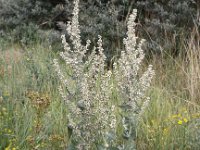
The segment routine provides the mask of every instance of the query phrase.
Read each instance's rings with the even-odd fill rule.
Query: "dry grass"
[[[0,76],[2,77],[6,75],[4,74],[10,75],[12,74],[13,66],[12,64],[17,64],[22,60],[23,54],[22,50],[16,47],[14,49],[10,49],[2,50],[0,52]]]
[[[200,43],[199,41],[200,37],[199,33],[197,29],[193,29],[195,30],[192,32],[190,40],[187,42],[185,48],[187,53],[186,56],[186,62],[185,69],[187,72],[187,87],[190,95],[191,101],[196,102],[200,104]]]

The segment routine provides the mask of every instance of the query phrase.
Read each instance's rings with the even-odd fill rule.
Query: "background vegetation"
[[[108,65],[111,66],[111,61],[113,57],[118,57],[123,48],[122,41],[126,31],[126,26],[127,16],[132,10],[132,8],[138,8],[137,29],[137,34],[148,41],[145,47],[146,53],[146,59],[143,65],[144,69],[149,64],[153,65],[156,73],[151,88],[148,92],[151,98],[151,103],[143,116],[137,131],[137,149],[145,150],[158,149],[185,149],[198,150],[200,143],[200,110],[199,106],[200,92],[200,34],[199,36],[200,26],[199,18],[200,6],[198,0],[165,0],[161,1],[151,0],[146,1],[132,0],[115,0],[111,1],[105,0],[82,0],[80,3],[80,22],[83,40],[89,38],[95,43],[98,34],[102,35],[103,42],[108,58]],[[65,149],[68,144],[70,131],[66,127],[67,123],[66,118],[67,111],[61,99],[57,89],[59,82],[56,77],[52,62],[53,58],[57,57],[57,51],[60,51],[62,47],[60,37],[61,33],[65,33],[66,21],[70,20],[73,4],[71,1],[37,0],[0,0],[0,112],[0,149],[4,150],[17,149]],[[42,107],[37,107],[33,101],[37,99],[43,101]]]

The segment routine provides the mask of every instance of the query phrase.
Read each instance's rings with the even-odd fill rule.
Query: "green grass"
[[[57,55],[50,49],[39,44],[23,49],[19,45],[8,46],[8,44],[4,44],[0,49],[0,106],[0,150],[8,149],[11,150],[15,148],[21,150],[34,149],[45,150],[50,149],[54,150],[59,149],[66,149],[69,142],[69,137],[70,133],[67,128],[67,111],[57,89],[59,82],[56,77],[55,71],[52,66],[52,61]],[[150,105],[144,114],[137,131],[137,148],[140,150],[162,150],[175,149],[186,150],[190,149],[193,150],[197,149],[200,144],[200,138],[198,133],[200,133],[200,111],[198,101],[191,101],[191,97],[187,84],[188,74],[184,67],[183,60],[179,58],[174,59],[174,58],[169,57],[167,58],[159,59],[153,58],[152,61],[156,74],[149,93],[151,100]],[[50,104],[43,108],[36,108],[33,101],[31,98],[30,93],[37,95],[41,99],[45,97],[50,100]],[[16,60],[16,52],[19,52],[20,59]]]
[[[3,130],[8,129],[13,132],[9,134],[5,133],[0,133],[0,149],[3,149],[8,146],[13,138],[16,142],[12,142],[12,146],[17,147],[20,149],[30,149],[31,143],[27,142],[27,138],[33,139],[33,146],[39,146],[42,142],[48,140],[52,136],[56,135],[62,137],[65,141],[67,138],[65,108],[61,101],[57,90],[58,84],[55,73],[52,69],[52,64],[51,60],[53,59],[54,55],[50,49],[46,49],[43,47],[37,46],[27,50],[22,50],[19,62],[15,63],[11,61],[14,59],[13,53],[21,49],[15,50],[15,47],[9,47],[8,49],[11,59],[8,65],[6,61],[4,56],[0,65],[4,68],[1,74],[0,83],[1,104],[0,107],[1,115],[4,111],[4,113],[1,117],[0,131],[5,131]],[[50,105],[43,113],[40,117],[42,126],[41,128],[41,132],[36,133],[35,124],[34,122],[37,120],[37,110],[33,106],[27,94],[31,92],[36,92],[47,95],[50,99]],[[48,146],[51,147],[51,143],[49,140]],[[57,143],[62,143],[61,138]],[[2,51],[2,55],[4,55],[6,51]]]

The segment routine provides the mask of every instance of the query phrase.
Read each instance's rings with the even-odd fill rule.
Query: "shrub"
[[[107,70],[105,66],[106,57],[102,45],[102,37],[98,35],[97,47],[93,47],[91,54],[87,54],[91,41],[87,40],[86,45],[83,45],[81,41],[80,31],[78,17],[79,10],[78,6],[79,0],[76,0],[73,14],[72,21],[67,23],[67,31],[70,37],[71,43],[66,42],[65,34],[61,36],[65,51],[59,54],[66,64],[67,69],[67,73],[63,73],[61,68],[62,68],[57,59],[54,59],[54,63],[55,69],[61,82],[59,89],[62,98],[66,103],[68,114],[68,126],[71,143],[69,149],[77,148],[78,149],[110,149],[114,148],[121,149],[135,149],[135,145],[134,141],[136,136],[136,127],[141,115],[148,104],[149,98],[145,97],[145,92],[149,86],[154,73],[151,64],[146,71],[140,77],[139,72],[140,64],[144,57],[143,51],[141,48],[144,40],[139,41],[135,34],[135,26],[136,10],[133,10],[129,17],[127,24],[128,30],[124,39],[125,50],[122,51],[121,56],[113,65],[113,70]]]
[[[31,44],[40,40],[47,37],[48,36],[44,37],[44,34],[40,34],[40,29],[48,29],[52,28],[54,22],[52,21],[54,16],[60,12],[61,10],[62,12],[61,7],[55,6],[53,5],[54,3],[50,1],[40,0],[0,0],[0,36],[4,37],[4,38],[15,42],[19,42],[24,45]]]
[[[80,3],[80,12],[81,35],[83,43],[85,43],[84,39],[90,38],[93,46],[97,40],[95,37],[94,33],[101,34],[104,40],[105,53],[108,59],[110,59],[114,56],[119,56],[121,50],[123,46],[121,43],[125,34],[125,24],[127,21],[128,16],[133,8],[137,8],[138,10],[137,26],[138,30],[138,35],[146,39],[147,39],[147,52],[152,52],[160,53],[162,49],[177,55],[182,48],[181,39],[189,34],[193,27],[194,23],[199,23],[198,19],[199,15],[198,13],[199,9],[197,0],[164,0],[166,1],[146,0],[116,0],[112,1],[104,0],[82,0]],[[72,6],[72,1],[66,0],[57,0],[59,1],[51,0],[50,1],[44,0],[0,0],[0,34],[7,32],[16,28],[20,31],[10,37],[21,37],[23,42],[25,36],[21,36],[25,27],[30,25],[34,29],[38,27],[45,30],[50,29],[62,30],[63,34],[65,31],[65,26],[64,22],[70,21]],[[38,36],[44,36],[42,33]],[[56,35],[54,40],[57,41]],[[31,25],[37,25],[34,27]]]
[[[198,10],[199,12],[198,4],[197,0],[181,0],[183,1],[175,0],[163,0],[159,1],[153,0],[147,0],[149,1],[143,0],[145,1],[138,1],[136,5],[139,10],[140,10],[139,15],[139,20],[142,26],[141,31],[142,36],[146,38],[149,42],[148,43],[148,49],[153,51],[156,52],[160,52],[163,50],[167,51],[167,53],[171,53],[174,55],[178,55],[180,52],[183,53],[182,50],[183,49],[181,40],[189,35],[195,26],[194,26],[198,21]]]

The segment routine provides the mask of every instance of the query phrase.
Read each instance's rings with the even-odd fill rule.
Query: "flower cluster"
[[[57,59],[54,59],[54,66],[61,83],[59,87],[59,91],[63,99],[66,103],[68,112],[68,122],[69,120],[68,128],[73,131],[71,137],[72,145],[77,142],[76,147],[78,149],[91,149],[93,144],[99,144],[103,147],[108,148],[117,136],[116,127],[118,115],[117,114],[119,109],[118,105],[127,105],[131,110],[130,116],[135,115],[135,110],[138,109],[140,113],[136,114],[138,115],[142,113],[149,102],[149,98],[145,102],[143,99],[146,91],[150,85],[150,82],[153,76],[154,72],[151,65],[150,65],[145,73],[139,78],[138,70],[139,70],[141,62],[144,57],[143,51],[141,47],[144,41],[143,40],[138,43],[137,37],[135,35],[135,26],[136,10],[131,14],[128,23],[128,29],[127,36],[124,40],[125,50],[121,52],[121,57],[118,62],[114,63],[113,70],[107,70],[105,66],[106,58],[102,44],[102,37],[98,35],[97,47],[94,47],[90,55],[88,49],[91,48],[90,40],[87,40],[86,45],[82,45],[80,38],[80,32],[78,18],[78,14],[79,10],[78,6],[79,0],[76,0],[74,9],[72,21],[67,23],[67,30],[70,36],[71,44],[66,41],[65,35],[61,36],[65,51],[60,53],[61,58],[65,61],[67,73],[62,73],[62,68]],[[127,128],[125,130],[130,133],[127,123],[127,116],[122,116],[122,126]],[[117,100],[113,95],[119,96],[120,101]],[[117,90],[117,95],[113,92]]]
[[[48,95],[40,94],[37,92],[32,92],[34,91],[31,92],[30,91],[27,95],[29,99],[30,99],[33,106],[35,108],[40,111],[42,111],[47,108],[48,108],[48,107],[50,104],[50,97],[49,99]]]
[[[144,40],[139,41],[138,45],[137,42],[137,38],[138,39],[135,34],[135,20],[137,12],[138,11],[134,10],[133,11],[129,18],[127,25],[128,27],[127,36],[124,40],[125,50],[122,50],[121,55],[121,57],[118,62],[114,64],[114,70],[115,76],[117,83],[118,93],[120,93],[124,100],[124,105],[126,105],[130,106],[131,110],[135,111],[136,110],[140,110],[140,112],[144,112],[143,111],[148,104],[149,100],[148,96],[145,101],[141,102],[141,101],[143,97],[144,99],[146,90],[149,88],[151,80],[154,74],[154,72],[151,65],[150,64],[146,72],[140,77],[139,76],[139,71],[141,63],[144,58],[144,54],[142,48],[141,49],[143,42],[144,44]]]

